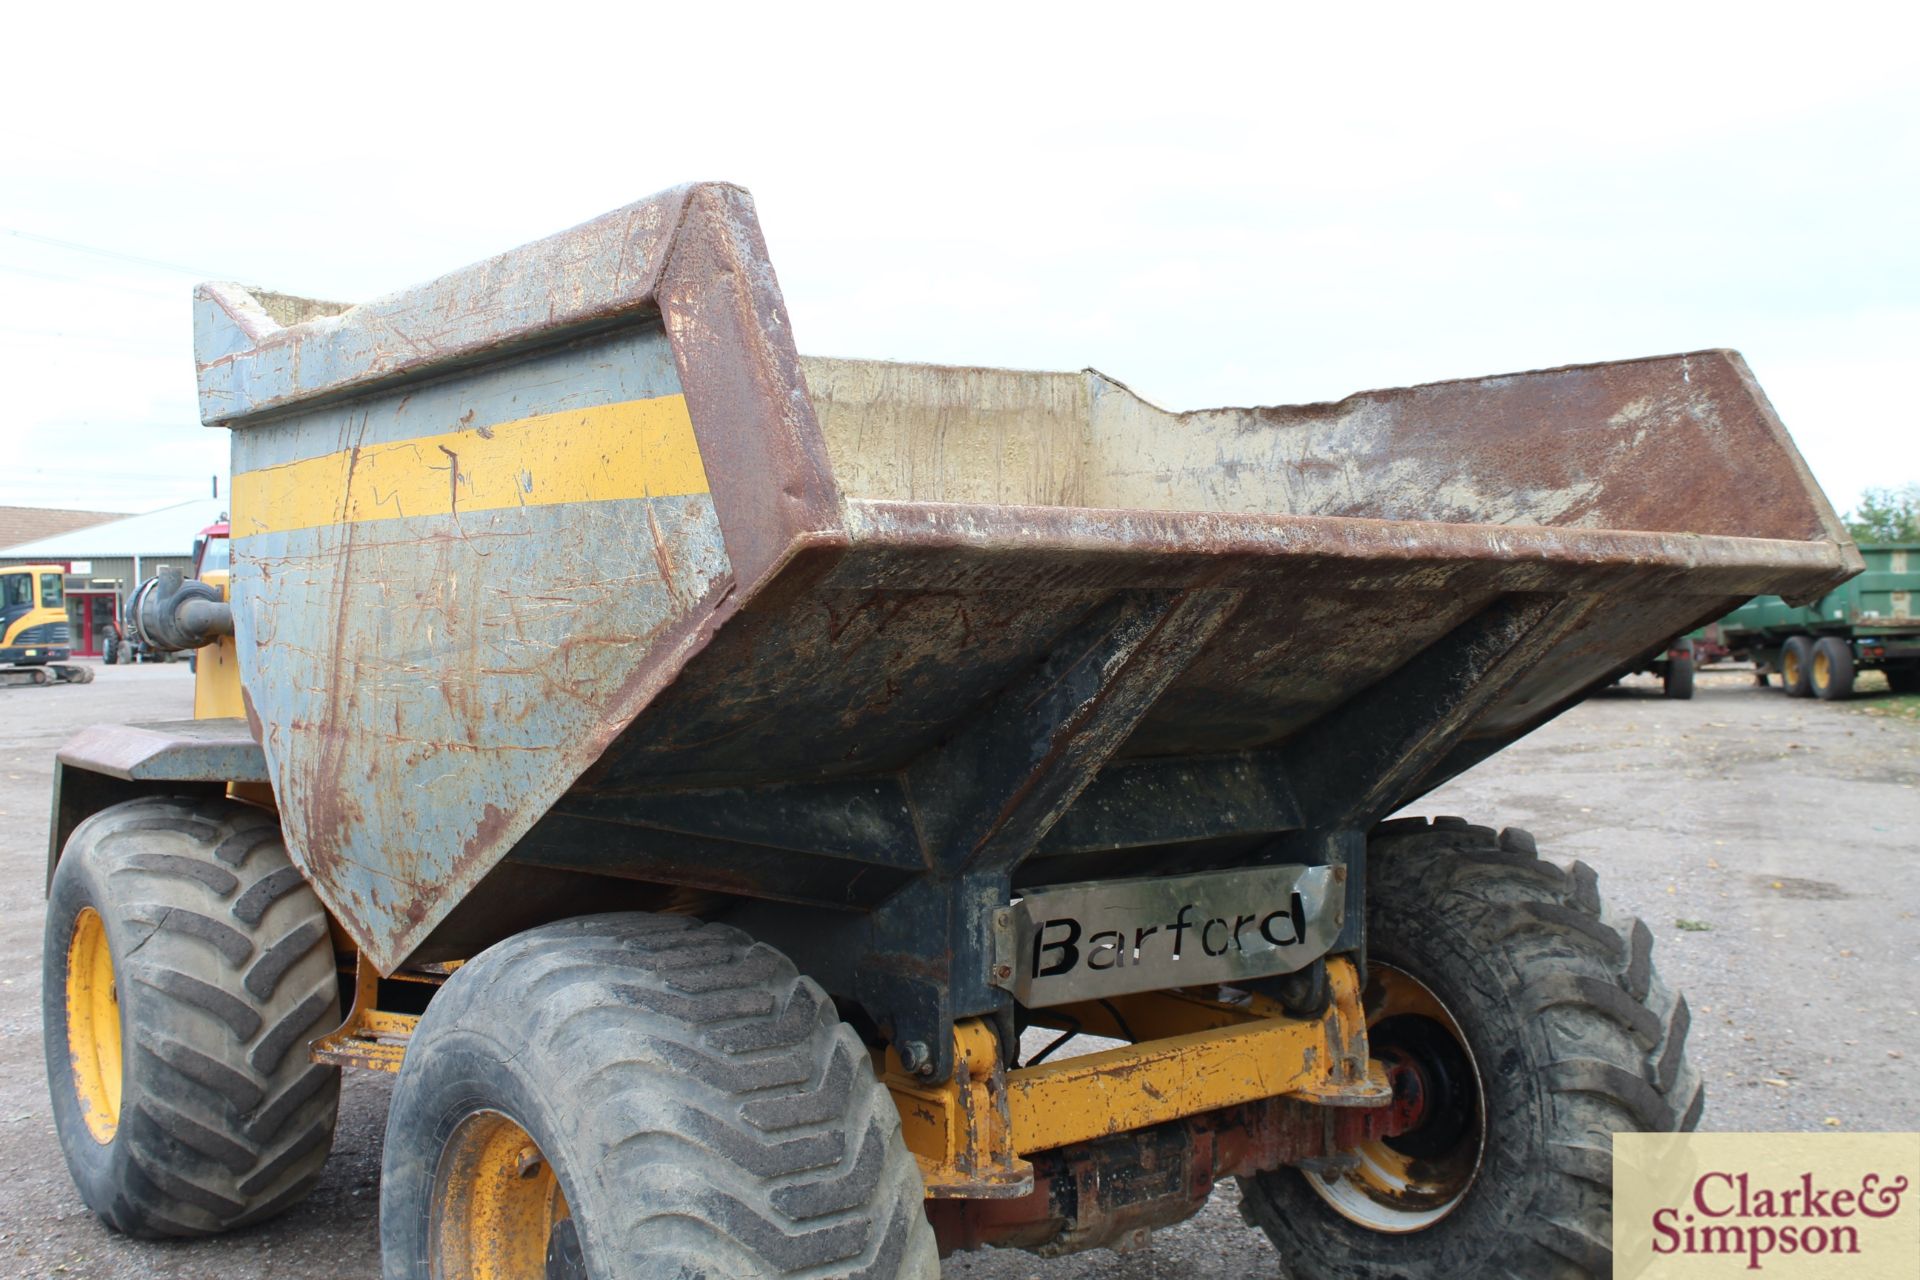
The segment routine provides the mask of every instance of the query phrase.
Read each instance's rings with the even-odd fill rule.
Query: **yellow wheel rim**
[[[1812,672],[1813,685],[1817,688],[1823,689],[1830,686],[1832,674],[1832,665],[1829,655],[1824,652],[1816,651],[1813,659]]]
[[[123,1078],[121,1020],[110,950],[103,920],[92,907],[84,907],[77,916],[69,948],[66,981],[68,1047],[74,1087],[84,1122],[96,1143],[109,1144],[116,1134],[121,1105]]]
[[[1801,662],[1800,655],[1795,650],[1786,650],[1782,656],[1782,674],[1784,682],[1790,687],[1799,683],[1801,676]]]
[[[1328,1173],[1306,1172],[1307,1182],[1333,1210],[1364,1227],[1394,1235],[1420,1231],[1447,1216],[1463,1200],[1477,1174],[1485,1146],[1485,1109],[1483,1085],[1462,1031],[1451,1013],[1429,988],[1402,970],[1376,963],[1369,966],[1364,1001],[1374,1056],[1385,1059],[1399,1099],[1407,1082],[1416,1079],[1435,1115],[1422,1135],[1369,1141],[1340,1153],[1357,1161],[1351,1168]],[[1441,1094],[1447,1095],[1452,1105],[1438,1106]],[[1416,1137],[1439,1140],[1422,1146]]]
[[[433,1276],[438,1280],[546,1280],[549,1274],[548,1255],[556,1230],[571,1215],[557,1177],[532,1138],[518,1123],[501,1113],[488,1110],[473,1113],[460,1122],[443,1153],[437,1170],[432,1205]]]

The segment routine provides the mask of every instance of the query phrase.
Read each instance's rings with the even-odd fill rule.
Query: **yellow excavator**
[[[88,683],[92,678],[92,670],[66,661],[70,656],[70,630],[64,595],[65,566],[41,564],[0,567],[0,684]]]

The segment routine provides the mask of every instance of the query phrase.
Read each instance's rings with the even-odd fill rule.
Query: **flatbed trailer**
[[[386,1275],[926,1277],[956,1248],[1134,1248],[1238,1176],[1247,1210],[1301,1276],[1609,1274],[1606,1131],[1692,1127],[1705,1097],[1684,1053],[1687,1006],[1653,974],[1645,926],[1604,909],[1591,869],[1545,862],[1525,831],[1391,815],[1573,704],[1634,656],[1762,591],[1812,598],[1858,570],[1858,557],[1738,355],[1715,351],[1364,393],[1335,404],[1169,413],[1098,372],[1046,373],[801,357],[746,193],[707,184],[674,190],[417,288],[351,307],[210,284],[194,300],[202,415],[233,441],[231,581],[162,578],[142,596],[141,628],[158,647],[199,650],[195,721],[89,729],[59,753],[50,851],[46,1042],[60,1135],[86,1202],[123,1231],[200,1235],[258,1219],[299,1198],[326,1159],[341,1066],[398,1072],[383,1157],[381,1228]],[[1022,1048],[1029,1030],[1120,1042],[1077,1059]]]

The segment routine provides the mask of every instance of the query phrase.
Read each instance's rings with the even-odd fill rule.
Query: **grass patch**
[[[1891,692],[1884,673],[1879,671],[1867,671],[1860,674],[1856,683],[1854,698],[1847,704],[1850,709],[1872,716],[1895,719],[1920,724],[1920,694],[1895,694]]]

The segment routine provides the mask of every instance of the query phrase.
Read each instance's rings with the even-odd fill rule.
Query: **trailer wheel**
[[[735,930],[682,917],[627,913],[578,918],[531,930],[496,945],[457,971],[432,1001],[409,1045],[389,1114],[381,1191],[381,1253],[387,1280],[483,1275],[496,1280],[646,1276],[935,1278],[939,1265],[917,1165],[904,1148],[895,1104],[875,1080],[867,1050],[821,990],[780,954]]]
[[[1909,694],[1920,693],[1920,666],[1889,666],[1884,670],[1891,692],[1898,694]]]
[[[43,1030],[55,1125],[70,1171],[87,1206],[111,1227],[141,1237],[204,1236],[265,1219],[302,1198],[318,1178],[331,1146],[339,1091],[338,1070],[308,1062],[306,1041],[339,1023],[339,988],[325,910],[289,860],[271,815],[224,799],[145,798],[110,807],[81,823],[67,844],[52,880],[43,948]]]
[[[1850,646],[1843,640],[1831,636],[1820,639],[1814,646],[1810,671],[1810,683],[1812,691],[1819,699],[1828,701],[1845,700],[1851,696],[1855,680],[1856,670]]]
[[[1689,700],[1693,697],[1695,682],[1695,667],[1692,657],[1668,658],[1663,676],[1663,695],[1669,699]]]
[[[1782,688],[1789,697],[1807,697],[1811,691],[1811,670],[1814,646],[1810,638],[1803,636],[1794,636],[1787,639],[1781,651],[1780,671]]]
[[[1267,1232],[1295,1280],[1351,1280],[1388,1275],[1420,1280],[1487,1275],[1611,1276],[1610,1132],[1691,1130],[1704,1104],[1700,1080],[1684,1058],[1688,1006],[1659,982],[1650,963],[1650,934],[1640,922],[1603,913],[1592,871],[1577,862],[1568,871],[1539,859],[1529,834],[1468,826],[1456,818],[1383,824],[1369,848],[1367,1004],[1372,1052],[1422,1106],[1416,1128],[1347,1153],[1347,1166],[1280,1170],[1241,1181],[1243,1215]]]

